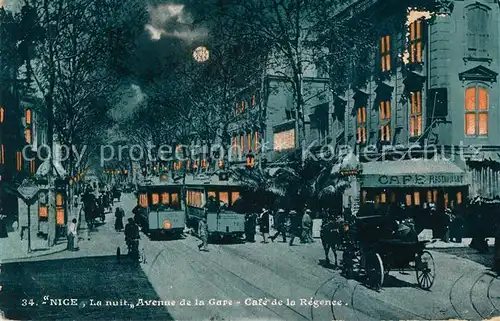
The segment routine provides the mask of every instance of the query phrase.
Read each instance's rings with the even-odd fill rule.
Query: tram
[[[191,182],[185,185],[186,197],[186,214],[187,226],[193,228],[198,235],[198,225],[200,221],[205,215],[205,208],[207,212],[206,216],[209,235],[210,238],[221,238],[225,237],[240,238],[244,235],[245,214],[236,213],[233,209],[233,205],[240,196],[242,187],[229,181],[221,181],[212,179],[204,182]]]
[[[137,194],[139,210],[137,212],[140,217],[139,222],[144,232],[148,234],[150,238],[154,239],[164,234],[179,236],[183,233],[185,226],[185,212],[182,207],[181,196],[182,186],[177,184],[171,184],[164,182],[157,182],[153,183],[152,181],[139,185]]]

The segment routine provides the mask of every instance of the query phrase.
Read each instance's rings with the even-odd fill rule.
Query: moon
[[[203,46],[198,46],[193,52],[193,57],[195,61],[200,62],[204,62],[208,60],[209,58],[209,52],[207,48]]]

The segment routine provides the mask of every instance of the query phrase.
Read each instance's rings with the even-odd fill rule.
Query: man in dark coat
[[[269,210],[266,208],[264,208],[262,213],[261,214],[259,219],[260,227],[260,232],[262,233],[263,239],[262,243],[269,243],[267,242],[267,238],[269,231]]]
[[[254,213],[247,213],[245,216],[245,237],[247,242],[255,242],[256,226],[256,214]]]
[[[277,232],[272,236],[270,238],[272,242],[281,234],[283,238],[283,241],[285,244],[286,240],[286,214],[284,210],[283,209],[279,209],[276,216],[275,221]]]
[[[291,210],[290,213],[291,226],[290,229],[291,238],[289,244],[291,247],[293,244],[293,240],[294,242],[295,237],[297,237],[301,238],[302,216],[298,214],[296,210]]]

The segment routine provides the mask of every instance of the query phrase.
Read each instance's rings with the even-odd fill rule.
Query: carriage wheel
[[[417,257],[416,268],[416,272],[417,280],[418,284],[421,289],[427,290],[431,288],[434,282],[435,278],[435,266],[434,262],[433,257],[430,252],[424,251]]]
[[[369,283],[375,290],[379,290],[381,288],[384,281],[384,269],[382,259],[378,253],[373,253],[367,258],[366,263],[366,274]]]

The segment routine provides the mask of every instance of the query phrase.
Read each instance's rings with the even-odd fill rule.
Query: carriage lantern
[[[249,152],[246,156],[246,166],[247,168],[251,168],[254,167],[255,163],[255,159],[254,155],[250,150]]]

